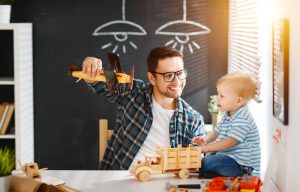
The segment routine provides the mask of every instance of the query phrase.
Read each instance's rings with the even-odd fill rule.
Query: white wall
[[[267,126],[265,143],[268,149],[265,155],[268,160],[266,175],[264,182],[264,191],[274,192],[277,190],[283,192],[296,192],[300,191],[299,175],[300,173],[300,97],[300,9],[299,11],[300,4],[300,0],[264,0],[264,3],[267,3],[266,10],[273,10],[270,18],[288,18],[290,21],[290,53],[289,57],[290,61],[289,70],[290,75],[289,78],[289,122],[288,126],[283,126],[278,120],[271,116],[271,126]],[[279,144],[272,141],[272,135],[276,127],[282,130],[282,135]],[[269,50],[267,51],[268,55],[264,59],[269,63],[265,63],[269,68],[271,60],[271,49],[269,45],[267,46]],[[267,108],[272,109],[272,105],[267,104]],[[268,121],[269,117],[265,120]]]
[[[273,119],[272,112],[272,60],[271,56],[272,54],[271,50],[272,46],[272,29],[272,24],[270,4],[270,0],[265,0],[263,1],[258,1],[259,13],[258,19],[259,30],[259,49],[261,60],[262,65],[260,71],[261,88],[261,92],[260,97],[262,101],[261,103],[254,102],[254,101],[250,103],[250,108],[254,117],[260,132],[261,142],[261,153],[262,157],[261,166],[261,177],[264,178],[269,161],[271,151],[272,143],[272,133],[273,135],[272,124]]]
[[[300,13],[299,9],[300,5],[300,0],[290,0],[286,1],[282,0],[281,3],[286,5],[284,10],[285,15],[290,18],[290,76],[289,107],[289,120],[290,122],[288,127],[285,127],[286,131],[286,149],[287,157],[286,176],[287,174],[286,180],[283,184],[285,190],[281,191],[300,191],[299,175],[300,173],[300,134],[300,99],[300,74],[299,76],[300,68]]]

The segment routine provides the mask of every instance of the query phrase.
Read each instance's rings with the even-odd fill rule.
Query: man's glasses
[[[176,75],[179,80],[183,80],[187,78],[187,71],[188,70],[185,69],[181,70],[174,72],[158,73],[160,72],[151,72],[153,73],[163,75],[163,77],[166,83],[167,82],[172,82],[174,80],[175,76]]]

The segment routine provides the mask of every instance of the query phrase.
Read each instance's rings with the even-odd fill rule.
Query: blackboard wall
[[[67,67],[70,62],[81,63],[84,57],[89,56],[102,57],[106,66],[106,53],[112,51],[115,44],[126,45],[126,54],[121,46],[117,51],[120,55],[123,70],[130,72],[131,65],[135,65],[136,77],[146,81],[146,58],[151,48],[164,45],[175,37],[155,34],[156,30],[161,26],[173,20],[182,20],[184,15],[182,0],[130,0],[124,1],[124,9],[122,13],[122,0],[107,0],[103,1],[95,0],[84,1],[76,0],[47,1],[29,0],[25,1],[16,1],[12,8],[12,15],[11,22],[33,22],[34,92],[35,160],[42,167],[47,167],[51,169],[98,169],[98,118],[108,118],[110,127],[114,126],[116,115],[116,105],[108,102],[101,96],[92,94],[83,82],[75,83],[74,79],[67,75]],[[215,82],[222,75],[226,73],[227,66],[228,6],[227,0],[187,0],[186,5],[186,19],[206,26],[212,30],[209,34],[190,36],[189,44],[194,40],[195,44],[191,44],[192,52],[188,47],[188,43],[184,44],[184,60],[186,67],[189,71],[189,75],[183,98],[204,115],[206,124],[210,122],[210,118],[207,108],[209,95],[215,94]],[[136,23],[144,29],[147,34],[138,36],[128,35],[128,42],[117,42],[112,35],[94,36],[92,35],[96,28],[110,21],[122,19]],[[192,28],[179,26],[171,29],[172,31],[191,32]],[[109,30],[120,30],[113,27]],[[113,46],[107,46],[110,41]],[[125,27],[124,31],[130,29]],[[176,48],[181,49],[178,44]],[[199,50],[196,45],[201,46]]]

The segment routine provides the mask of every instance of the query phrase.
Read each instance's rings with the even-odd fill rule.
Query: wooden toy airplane
[[[130,83],[130,89],[132,89],[134,76],[134,66],[132,66],[131,75],[129,75],[125,73],[121,70],[120,60],[118,55],[114,53],[109,53],[107,54],[108,62],[109,62],[108,69],[103,69],[104,73],[105,74],[96,75],[96,77],[94,78],[90,77],[86,74],[82,72],[82,70],[81,66],[77,64],[73,64],[69,66],[69,74],[74,77],[79,78],[76,82],[77,82],[82,79],[93,81],[96,81],[107,82],[108,88],[112,90],[112,91],[116,91],[116,88],[117,84],[128,83]]]
[[[80,191],[76,189],[66,185],[64,181],[60,179],[48,176],[46,176],[42,177],[40,170],[44,170],[49,168],[45,168],[39,169],[39,168],[38,164],[34,162],[29,163],[25,163],[23,166],[19,160],[19,162],[21,169],[14,170],[12,173],[15,176],[20,176],[21,179],[25,174],[26,179],[27,178],[32,179],[45,184],[48,186],[42,186],[43,192],[46,188],[46,191],[50,191],[71,192],[80,192]],[[15,179],[15,183],[19,182],[16,186],[16,183],[14,186],[14,191],[24,191],[23,187],[26,185],[27,186],[37,186],[37,184],[32,182],[29,181],[31,180],[21,180],[16,177]],[[56,186],[55,190],[50,187],[52,186]],[[41,188],[37,188],[36,187],[37,191],[41,191]]]
[[[26,163],[23,167],[22,165],[22,170],[26,175],[27,176],[34,179],[41,179],[41,175],[39,170],[40,170],[37,163]]]
[[[21,167],[20,171],[22,171],[15,174],[13,175],[20,175],[24,174],[28,177],[34,179],[41,179],[40,169],[41,170],[45,170],[49,168],[45,168],[39,169],[39,168],[38,164],[33,162],[29,163],[25,163],[23,166],[19,160],[20,167]],[[17,169],[16,171],[18,171]]]

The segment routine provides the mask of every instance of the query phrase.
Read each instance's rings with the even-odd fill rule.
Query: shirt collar
[[[237,116],[238,116],[248,110],[248,105],[246,104],[242,106],[231,116],[228,116],[228,113],[225,113],[225,119],[228,120],[229,120]]]
[[[177,97],[176,110],[177,111],[183,113],[184,109],[182,108],[184,107],[182,103],[182,99],[179,97],[178,99]]]

